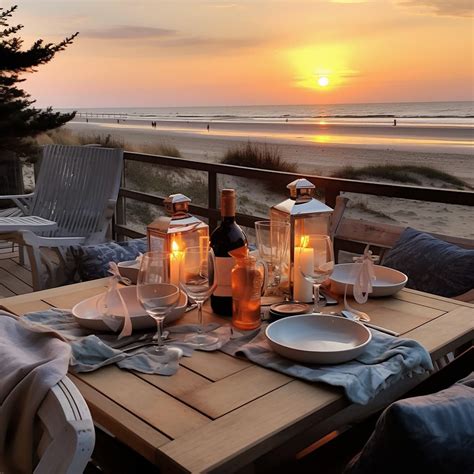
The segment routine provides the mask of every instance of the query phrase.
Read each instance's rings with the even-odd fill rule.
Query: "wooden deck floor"
[[[31,293],[33,291],[31,277],[31,270],[19,264],[19,258],[17,248],[12,251],[12,244],[4,241],[0,241],[0,298],[13,296],[21,294]]]

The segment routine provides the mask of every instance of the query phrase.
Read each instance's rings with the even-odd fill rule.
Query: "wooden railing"
[[[442,189],[390,184],[325,177],[303,174],[273,171],[222,164],[200,162],[179,158],[125,152],[124,157],[127,163],[132,162],[149,163],[155,166],[165,166],[174,169],[186,169],[207,172],[207,207],[195,205],[190,205],[190,211],[194,214],[208,219],[211,230],[216,227],[220,214],[218,207],[217,184],[217,175],[226,175],[252,179],[266,183],[271,181],[275,187],[280,186],[285,189],[286,184],[297,178],[305,177],[315,184],[316,188],[320,191],[327,205],[334,207],[336,198],[341,192],[347,192],[442,203],[474,206],[474,192],[469,191]],[[167,196],[159,196],[122,187],[120,191],[114,228],[115,237],[119,239],[124,236],[137,237],[144,235],[126,226],[126,207],[123,199],[132,199],[140,202],[163,206],[163,199]],[[239,223],[244,226],[253,227],[254,222],[263,218],[239,213],[238,218]]]

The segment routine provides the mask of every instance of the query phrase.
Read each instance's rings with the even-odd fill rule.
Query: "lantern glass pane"
[[[299,246],[301,241],[301,237],[305,235],[314,234],[328,234],[329,230],[329,214],[320,214],[320,215],[295,219],[295,246]]]

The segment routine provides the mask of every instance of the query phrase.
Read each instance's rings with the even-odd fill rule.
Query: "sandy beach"
[[[328,124],[212,123],[208,132],[206,122],[167,121],[157,122],[156,129],[148,122],[130,120],[117,122],[116,120],[90,118],[87,124],[84,119],[77,119],[67,125],[68,129],[76,133],[95,135],[110,135],[133,145],[154,144],[167,144],[175,146],[184,158],[198,161],[219,162],[229,148],[250,141],[276,145],[285,160],[297,163],[298,172],[328,176],[342,167],[350,165],[356,167],[386,164],[426,166],[450,173],[474,187],[474,157],[472,151],[474,128],[450,126],[424,126],[381,124]],[[352,200],[351,216],[394,224],[398,223],[438,233],[474,238],[473,211],[468,207],[367,196],[350,196]],[[263,195],[255,196],[257,202],[275,203],[272,195],[261,191]],[[246,212],[256,211],[259,207],[246,205]],[[440,183],[426,181],[424,186],[440,186]],[[249,193],[256,194],[255,189],[248,188]]]

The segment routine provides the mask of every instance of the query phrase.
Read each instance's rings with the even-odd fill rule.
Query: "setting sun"
[[[329,81],[328,77],[324,76],[320,76],[317,81],[319,86],[324,87],[328,86],[329,85]]]

